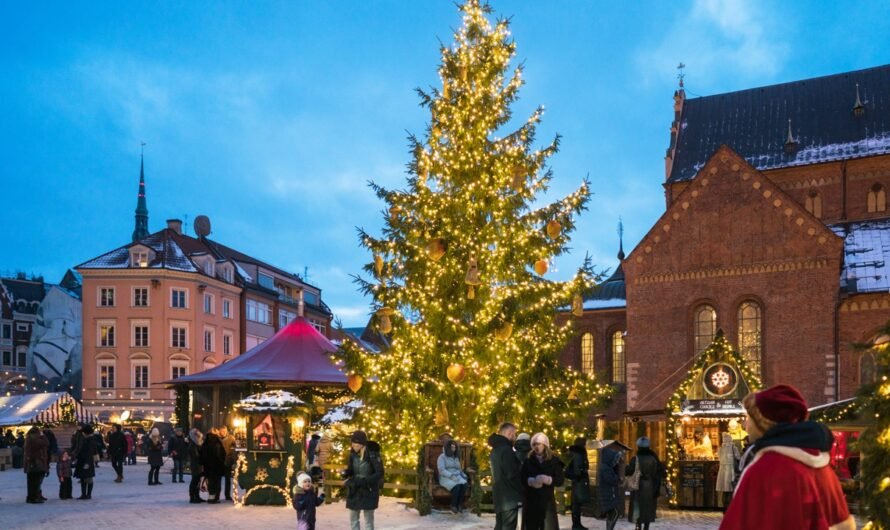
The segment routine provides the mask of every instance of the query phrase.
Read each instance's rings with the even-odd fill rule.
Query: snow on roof
[[[583,310],[590,310],[612,308],[621,308],[626,307],[627,303],[625,299],[617,298],[610,299],[593,299],[584,301],[583,306]]]
[[[234,404],[235,407],[245,412],[260,411],[286,411],[306,404],[290,392],[279,390],[274,390],[249,396]]]
[[[328,425],[345,422],[351,420],[356,412],[363,407],[363,402],[360,400],[354,400],[331,409],[317,422],[322,425]]]
[[[890,279],[887,264],[890,259],[890,219],[883,219],[830,225],[830,227],[838,236],[844,238],[844,261],[840,281],[841,290],[850,293],[883,292],[890,290]]]
[[[148,268],[157,269],[163,268],[188,272],[198,272],[198,270],[172,237],[167,237],[166,229],[150,235],[134,243],[125,245],[77,266],[80,269],[121,269],[130,268],[130,249],[134,246],[143,246],[153,249],[156,258],[148,264]]]
[[[244,281],[252,283],[253,281],[252,277],[239,265],[237,261],[232,260],[237,272],[241,276]]]

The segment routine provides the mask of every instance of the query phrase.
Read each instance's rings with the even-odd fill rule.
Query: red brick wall
[[[627,281],[628,364],[639,364],[636,375],[628,383],[628,398],[631,411],[660,409],[685,375],[693,352],[692,312],[699,303],[708,302],[717,310],[718,327],[724,328],[731,342],[737,341],[737,305],[749,298],[762,303],[764,384],[789,383],[799,387],[811,403],[822,403],[831,398],[835,336],[835,321],[843,245],[842,240],[811,216],[789,196],[727,148],[722,148],[660,219],[623,263]]]
[[[860,347],[853,346],[870,342],[881,329],[885,327],[890,319],[890,296],[886,293],[853,296],[843,302],[840,307],[839,316],[840,329],[839,344],[840,359],[839,366],[840,390],[840,399],[853,397],[860,384],[859,373],[859,362],[863,352]]]

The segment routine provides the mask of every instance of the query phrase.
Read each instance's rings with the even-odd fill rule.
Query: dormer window
[[[208,259],[209,260],[205,260],[203,268],[206,275],[213,277],[214,273],[214,264],[212,260]]]
[[[130,266],[133,267],[146,268],[153,258],[152,253],[149,248],[142,246],[137,246],[130,249]]]

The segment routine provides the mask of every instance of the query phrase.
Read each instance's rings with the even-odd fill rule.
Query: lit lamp
[[[874,339],[873,344],[875,347],[879,347],[887,345],[890,341],[890,335],[886,334],[881,334]]]
[[[121,413],[120,417],[120,421],[121,423],[125,422],[129,419],[131,414],[129,410],[125,410]]]

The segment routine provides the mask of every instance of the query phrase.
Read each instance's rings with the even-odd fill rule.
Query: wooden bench
[[[450,491],[439,485],[438,468],[437,464],[439,456],[444,452],[444,443],[452,438],[443,436],[439,440],[430,442],[425,445],[423,451],[427,482],[425,486],[432,502],[433,506],[439,506],[444,507],[450,505],[451,499]],[[458,449],[461,465],[468,478],[467,489],[462,503],[467,506],[471,497],[476,470],[471,468],[473,445],[468,443],[458,443]]]

